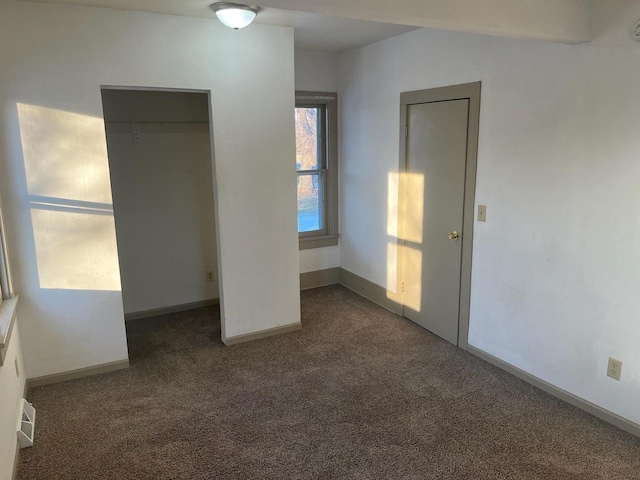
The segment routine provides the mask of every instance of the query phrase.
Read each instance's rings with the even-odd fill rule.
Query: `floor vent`
[[[34,440],[35,424],[36,410],[26,399],[22,399],[21,404],[21,414],[18,425],[17,434],[20,448],[24,448],[33,446]]]

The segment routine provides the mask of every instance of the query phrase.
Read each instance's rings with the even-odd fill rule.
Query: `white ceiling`
[[[286,10],[290,10],[362,20],[475,33],[514,38],[525,38],[572,44],[588,42],[593,38],[591,34],[591,10],[595,0],[378,0],[259,0],[261,6]],[[636,2],[640,0],[606,0],[614,4]]]
[[[294,26],[295,48],[299,50],[339,53],[348,50],[370,44],[414,30],[418,27],[375,22],[315,14],[272,9],[266,9],[258,16],[258,23]]]
[[[256,23],[294,27],[295,41],[295,49],[300,50],[337,53],[366,45],[408,32],[418,27],[407,26],[330,16],[314,13],[308,13],[270,8],[266,8],[257,16]],[[208,6],[216,0],[37,0],[44,3],[62,3],[175,15],[216,19],[215,15]]]
[[[257,23],[294,26],[296,49],[337,53],[393,37],[421,27],[434,28],[515,38],[525,38],[572,44],[588,42],[594,38],[594,16],[599,17],[598,10],[603,8],[614,11],[640,0],[603,0],[481,0],[385,0],[245,0],[235,0],[241,3],[256,3],[265,8],[258,17]],[[41,2],[62,3],[214,19],[215,15],[208,6],[216,0],[36,0]]]

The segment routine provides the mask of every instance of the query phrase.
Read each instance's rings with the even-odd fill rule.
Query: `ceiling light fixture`
[[[227,2],[218,2],[211,5],[210,7],[215,13],[218,18],[224,25],[237,30],[245,27],[252,23],[258,13],[262,10],[261,7]]]

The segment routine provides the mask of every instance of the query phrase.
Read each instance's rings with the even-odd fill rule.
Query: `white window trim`
[[[15,296],[11,298],[4,300],[0,307],[0,366],[4,365],[4,362],[13,329],[16,319],[17,308],[19,296]]]
[[[18,301],[18,297],[13,294],[5,237],[5,228],[2,213],[2,208],[0,203],[0,365],[3,365],[11,335],[16,318],[16,314]]]
[[[299,232],[299,250],[319,248],[338,245],[339,237],[338,180],[338,156],[337,93],[296,91],[296,107],[316,105],[325,106],[325,132],[326,170],[325,203],[324,207],[325,215],[325,229],[320,232]]]

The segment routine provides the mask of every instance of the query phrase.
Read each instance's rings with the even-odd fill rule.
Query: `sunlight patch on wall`
[[[87,213],[77,213],[68,211],[48,210],[33,207],[31,212],[40,283],[41,288],[58,289],[117,291],[121,289],[116,244],[114,220],[112,216]]]
[[[396,172],[391,172],[388,174],[387,209],[387,234],[389,237],[398,238],[398,222],[399,214],[398,209],[399,207],[398,202],[400,175]]]
[[[110,185],[109,168],[104,123],[102,119],[85,115],[26,104],[17,104],[28,190],[30,194],[62,199],[104,203],[112,203]]]
[[[27,104],[17,104],[24,160],[40,287],[46,289],[59,289],[121,291],[115,228],[111,198],[111,191],[104,122],[99,118]]]
[[[398,293],[398,263],[399,259],[398,255],[400,246],[398,240],[398,198],[400,175],[396,172],[389,172],[388,177],[387,204],[387,234],[390,239],[387,246],[387,264],[386,268],[387,274],[386,286],[387,290],[387,297],[393,299]]]
[[[398,276],[398,272],[397,265],[399,257],[398,256],[400,247],[397,241],[389,241],[387,247],[387,282],[386,286],[387,290],[387,297],[392,299],[394,294],[397,294]]]

